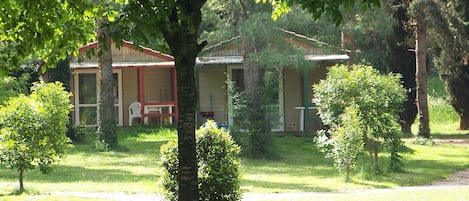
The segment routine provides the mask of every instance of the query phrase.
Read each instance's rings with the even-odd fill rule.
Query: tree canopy
[[[46,65],[54,66],[56,62],[74,52],[77,52],[80,46],[87,43],[93,38],[95,29],[94,20],[93,5],[91,1],[69,0],[57,1],[59,0],[48,0],[36,2],[32,2],[28,0],[17,0],[13,1],[0,1],[0,63],[2,71],[8,68],[17,67],[22,61],[34,55],[44,61]]]
[[[331,16],[334,22],[338,25],[343,21],[343,13],[344,9],[349,9],[356,5],[360,5],[364,10],[368,9],[372,7],[380,7],[380,0],[362,0],[358,1],[354,0],[336,0],[332,1],[322,0],[257,0],[265,3],[268,2],[272,4],[273,8],[272,15],[274,19],[281,15],[290,11],[292,6],[297,5],[301,5],[302,8],[309,11],[312,15],[314,19],[318,19],[320,17],[324,14]]]

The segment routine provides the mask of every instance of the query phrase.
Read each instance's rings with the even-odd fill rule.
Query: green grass
[[[241,172],[242,176],[242,191],[247,192],[327,192],[343,190],[382,188],[428,184],[435,180],[444,178],[455,172],[469,167],[469,147],[464,146],[442,145],[427,146],[417,145],[407,142],[413,153],[407,153],[403,155],[405,160],[405,171],[401,173],[384,173],[378,176],[371,176],[359,168],[353,173],[353,183],[345,183],[342,176],[336,171],[331,160],[327,159],[313,146],[313,137],[309,136],[297,137],[293,136],[275,137],[279,148],[280,158],[276,160],[257,160],[243,159]],[[92,139],[87,143],[76,145],[74,149],[70,150],[67,158],[62,161],[60,167],[50,174],[42,175],[36,170],[28,172],[25,176],[25,187],[36,192],[63,191],[149,193],[158,193],[157,183],[162,171],[159,161],[159,146],[176,137],[174,130],[161,130],[141,127],[119,130],[121,144],[129,148],[129,152],[97,152],[92,149]],[[17,189],[17,173],[11,169],[0,168],[0,195],[7,195]],[[385,167],[388,161],[386,155],[382,153],[381,166]],[[359,161],[363,164],[367,164],[367,156],[363,155]]]
[[[372,175],[367,172],[368,155],[364,154],[359,157],[359,165],[354,171],[352,177],[353,183],[345,183],[342,175],[338,173],[330,159],[325,159],[323,154],[318,151],[313,143],[313,136],[286,136],[274,138],[278,146],[279,158],[275,160],[260,160],[242,159],[241,176],[241,187],[244,193],[328,192],[334,192],[346,190],[351,190],[355,193],[327,193],[324,199],[320,195],[313,200],[370,200],[370,196],[375,200],[435,200],[444,196],[450,200],[454,197],[463,196],[468,197],[467,187],[460,187],[450,190],[441,189],[433,191],[416,190],[414,191],[370,193],[359,193],[364,189],[388,188],[410,186],[426,185],[436,180],[443,179],[458,171],[469,168],[469,146],[441,144],[429,145],[421,145],[413,144],[413,139],[405,139],[406,144],[412,151],[403,154],[405,164],[403,173],[388,173],[385,168],[389,161],[388,156],[383,153],[380,157],[380,165],[383,169],[383,173],[379,175]],[[53,191],[94,192],[159,193],[158,181],[161,174],[159,147],[170,140],[176,138],[175,129],[144,127],[119,129],[119,143],[129,149],[125,152],[97,152],[93,149],[94,139],[93,134],[88,134],[85,142],[77,145],[68,151],[68,156],[62,160],[60,167],[50,174],[46,175],[40,174],[38,170],[27,172],[25,176],[25,188],[35,193],[29,195],[13,196],[9,194],[18,188],[17,173],[0,165],[0,200],[56,200],[93,201],[98,199],[80,198],[48,195],[44,196],[38,194]],[[429,97],[430,108],[432,136],[436,138],[469,138],[468,131],[456,131],[458,118],[446,101],[442,99],[444,91],[439,90]],[[438,85],[438,80],[433,80],[432,86]]]

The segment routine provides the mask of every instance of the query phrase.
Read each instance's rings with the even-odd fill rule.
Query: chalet
[[[113,69],[116,84],[114,89],[117,120],[119,126],[133,126],[139,119],[141,123],[170,124],[177,122],[178,115],[177,98],[176,73],[173,57],[148,48],[135,49],[132,43],[124,41],[123,46],[119,49],[112,45]],[[303,62],[301,66],[291,64],[282,64],[276,67],[280,69],[277,84],[278,97],[275,124],[273,131],[284,132],[291,132],[315,130],[321,125],[316,115],[317,109],[312,103],[312,85],[325,78],[328,67],[349,58],[344,50],[290,31],[279,29],[281,42],[300,50],[302,54],[282,55],[281,58],[300,57]],[[213,119],[220,124],[230,127],[236,123],[233,114],[233,98],[226,83],[238,83],[242,85],[244,79],[243,68],[243,55],[242,40],[239,36],[228,40],[215,44],[204,49],[198,56],[195,69],[196,75],[196,83],[199,94],[199,100],[197,106],[197,125],[203,124],[207,118]],[[94,42],[80,48],[78,57],[71,62],[73,103],[75,107],[73,118],[75,124],[93,126],[97,124],[99,104],[99,92],[98,65],[96,56],[86,57],[87,52],[97,47],[98,43]]]
[[[280,75],[278,81],[278,113],[276,113],[275,126],[272,131],[287,132],[291,132],[315,130],[321,125],[316,115],[317,109],[312,103],[313,94],[312,91],[312,84],[316,83],[320,80],[325,78],[328,67],[349,58],[345,51],[341,49],[287,30],[279,29],[283,44],[287,43],[302,51],[301,57],[304,57],[305,64],[300,67],[290,64],[287,66],[280,66]],[[197,59],[196,74],[197,85],[199,94],[199,101],[198,108],[199,112],[198,124],[202,124],[206,118],[212,118],[220,124],[224,124],[229,127],[236,123],[233,116],[233,97],[228,91],[227,83],[232,82],[239,83],[243,83],[244,78],[243,69],[243,55],[242,40],[239,36],[229,40],[210,46],[203,50]],[[283,55],[285,58],[299,55]]]
[[[135,49],[132,43],[124,40],[122,48],[117,49],[114,44],[111,49],[112,55],[114,80],[116,84],[114,88],[116,114],[118,126],[130,126],[135,124],[137,120],[144,121],[149,124],[152,121],[158,121],[154,123],[171,123],[175,122],[178,116],[176,85],[176,74],[173,57],[148,48],[143,47],[139,50]],[[80,48],[78,57],[71,62],[70,66],[72,73],[72,89],[73,97],[72,102],[74,106],[73,119],[74,123],[82,125],[93,126],[97,125],[98,114],[100,99],[99,94],[100,92],[98,74],[98,65],[96,56],[87,57],[86,53],[98,47],[96,41]]]

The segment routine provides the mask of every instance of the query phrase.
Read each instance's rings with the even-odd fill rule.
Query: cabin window
[[[75,97],[75,118],[77,119],[76,123],[80,125],[92,126],[96,126],[99,115],[99,92],[100,94],[99,84],[97,80],[97,75],[95,71],[87,71],[83,72],[79,72],[75,74],[75,91],[77,91],[77,97]],[[116,121],[118,125],[123,125],[122,116],[121,77],[121,73],[119,69],[113,73],[114,81],[114,92],[115,100],[114,98],[115,107]]]

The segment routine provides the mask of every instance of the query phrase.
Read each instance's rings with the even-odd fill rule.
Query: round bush
[[[196,133],[198,172],[199,182],[198,180],[199,196],[198,200],[205,201],[213,200],[230,201],[241,200],[239,171],[240,163],[239,155],[240,147],[234,143],[228,131],[223,128],[218,128],[214,121],[207,121]],[[164,169],[161,183],[163,188],[165,197],[169,200],[174,201],[178,200],[178,172],[177,143],[174,139],[161,147],[161,159]]]

